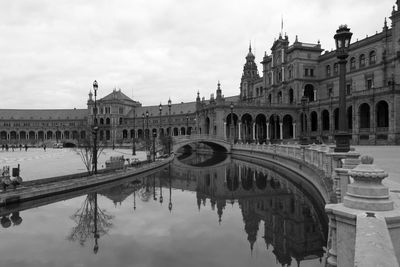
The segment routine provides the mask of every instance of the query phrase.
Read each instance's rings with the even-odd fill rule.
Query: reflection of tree
[[[83,247],[88,239],[94,239],[95,243],[94,248],[94,253],[97,253],[98,247],[97,241],[99,237],[107,233],[112,226],[112,222],[113,216],[106,213],[106,211],[98,208],[97,203],[97,193],[89,193],[80,209],[77,210],[71,217],[72,221],[73,219],[77,225],[73,227],[67,239],[71,241],[78,241]]]

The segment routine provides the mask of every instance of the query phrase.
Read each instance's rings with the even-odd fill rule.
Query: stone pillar
[[[224,128],[223,132],[224,136],[224,139],[227,139],[226,125],[226,122],[224,122]],[[229,134],[232,135],[232,133]]]
[[[242,138],[241,137],[241,122],[239,122],[238,125],[238,139],[240,142]]]
[[[283,123],[281,122],[279,123],[280,129],[280,139],[283,140]]]
[[[256,126],[255,122],[254,121],[252,128],[253,135],[252,138],[254,140],[256,140],[255,130]]]
[[[293,139],[297,138],[296,137],[296,123],[292,123],[293,133]]]
[[[266,137],[268,141],[270,139],[269,132],[269,122],[267,122],[266,125]]]
[[[318,100],[317,99],[317,91],[315,88],[313,92],[314,94],[314,101]]]
[[[394,207],[388,188],[382,184],[382,180],[387,177],[387,173],[373,165],[373,158],[369,156],[363,156],[359,165],[353,169],[348,170],[349,175],[354,179],[353,183],[347,186],[347,194],[343,199],[343,203],[326,205],[325,209],[330,221],[329,225],[328,256],[328,266],[399,266],[396,259],[400,257],[400,244],[393,242],[400,234],[400,219],[398,215],[398,207]],[[376,251],[380,251],[377,257],[373,257],[368,261],[364,260],[367,255],[375,255]],[[376,232],[381,233],[376,236]],[[381,256],[383,251],[385,256]]]

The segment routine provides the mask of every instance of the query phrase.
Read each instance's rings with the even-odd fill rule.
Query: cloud
[[[135,99],[146,105],[165,102],[169,95],[177,102],[194,100],[198,89],[206,97],[215,92],[217,80],[221,80],[224,95],[238,94],[241,73],[249,41],[253,43],[257,61],[261,61],[264,51],[270,52],[270,47],[280,31],[282,15],[284,20],[284,30],[289,36],[291,43],[297,34],[300,41],[316,43],[320,39],[323,48],[330,50],[333,46],[333,34],[339,24],[348,23],[354,33],[354,40],[364,38],[366,34],[371,35],[382,29],[384,17],[389,16],[394,1],[384,0],[380,1],[342,0],[332,2],[313,0],[290,1],[286,0],[278,2],[256,0],[210,1],[145,0],[95,1],[40,0],[36,1],[21,0],[17,1],[1,1],[0,6],[0,31],[2,38],[0,45],[0,72],[0,83],[2,96],[9,100],[4,103],[3,108],[60,108],[85,107],[88,93],[95,78],[99,81],[99,96],[107,95],[115,87],[120,87],[130,97],[133,89]],[[63,101],[54,101],[62,97]]]

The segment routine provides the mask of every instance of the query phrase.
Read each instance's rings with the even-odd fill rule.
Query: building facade
[[[219,81],[215,93],[207,100],[198,93],[195,102],[143,107],[140,102],[132,100],[119,90],[113,90],[109,95],[97,100],[98,110],[96,117],[99,128],[99,139],[114,145],[128,143],[135,139],[150,138],[154,133],[161,134],[182,135],[194,133],[211,134],[234,139],[239,142],[277,142],[297,140],[300,136],[306,136],[312,142],[333,142],[339,123],[338,101],[339,83],[339,68],[335,52],[324,51],[319,42],[315,44],[300,42],[297,36],[291,45],[288,36],[281,34],[273,43],[269,53],[265,52],[261,62],[262,73],[259,72],[255,57],[250,46],[243,69],[238,96],[224,97]],[[350,46],[347,67],[346,93],[348,128],[352,135],[352,144],[400,144],[400,10],[398,0],[390,13],[391,26],[385,18],[381,31],[372,36],[353,42]],[[75,142],[79,139],[86,138],[94,123],[94,96],[90,92],[86,110],[0,110],[0,142],[5,143],[37,143],[51,141]]]

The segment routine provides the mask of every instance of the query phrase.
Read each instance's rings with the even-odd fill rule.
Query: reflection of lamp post
[[[155,175],[153,175],[153,200],[156,201],[157,200],[156,193],[156,188]]]
[[[234,107],[233,102],[231,102],[230,107],[231,114],[229,115],[231,115],[230,118],[230,133],[231,143],[235,142],[234,141],[234,135],[233,130],[234,132],[233,123],[234,123],[233,120],[233,109]]]
[[[161,179],[159,179],[159,183],[160,195],[159,201],[161,205],[163,203],[162,188]]]
[[[350,149],[350,135],[348,132],[348,128],[346,112],[346,66],[348,54],[348,51],[352,34],[347,26],[348,25],[341,25],[334,36],[335,41],[336,45],[336,56],[339,60],[340,69],[339,76],[339,128],[337,133],[335,134],[336,144],[334,151],[337,152],[348,152]]]
[[[301,99],[302,109],[302,123],[301,121],[302,127],[301,131],[300,144],[303,145],[308,145],[307,134],[306,117],[306,107],[308,100],[309,99],[305,96],[304,95]]]
[[[94,96],[94,124],[93,131],[94,139],[93,150],[93,154],[92,156],[93,158],[92,162],[94,166],[94,173],[97,174],[97,130],[98,132],[97,120],[96,116],[97,112],[97,99],[96,101],[97,94],[98,84],[96,80],[93,82]]]
[[[135,107],[133,110],[133,121],[132,140],[133,145],[132,146],[132,155],[136,155],[135,139],[135,115],[136,117],[135,111]]]
[[[171,99],[168,100],[169,116],[168,120],[169,122],[169,127],[168,144],[168,153],[170,156],[171,150],[171,135],[172,137],[171,130],[172,130],[171,127]]]
[[[97,225],[98,210],[97,203],[97,193],[94,193],[94,233],[93,231],[95,242],[94,248],[93,250],[96,255],[98,251],[98,239],[100,236],[98,232]]]
[[[172,210],[172,185],[171,177],[170,168],[170,164],[169,167],[169,203],[168,208],[171,213]]]

